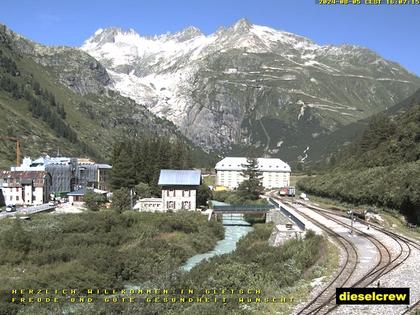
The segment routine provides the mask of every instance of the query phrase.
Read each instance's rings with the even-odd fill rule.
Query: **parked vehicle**
[[[6,212],[12,212],[16,211],[16,205],[7,205],[6,208]]]
[[[279,190],[279,195],[282,196],[294,197],[296,192],[296,190],[294,186],[287,186],[289,187],[284,187]]]
[[[282,196],[286,196],[287,194],[287,188],[285,187],[281,188],[279,191],[279,195]]]
[[[290,197],[294,197],[296,193],[296,190],[294,186],[289,186],[288,189],[287,195]]]
[[[301,193],[299,197],[304,200],[306,201],[310,200],[309,199],[305,193]]]

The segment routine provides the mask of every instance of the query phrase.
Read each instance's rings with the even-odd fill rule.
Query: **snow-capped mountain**
[[[109,87],[147,107],[153,112],[174,122],[187,137],[206,148],[230,150],[239,144],[254,144],[270,155],[286,154],[293,159],[304,152],[311,156],[311,139],[385,109],[413,93],[420,85],[420,79],[395,63],[385,60],[371,50],[351,45],[331,46],[321,46],[304,37],[262,26],[254,25],[243,19],[233,25],[206,36],[198,28],[190,27],[180,32],[150,37],[140,35],[132,29],[127,31],[117,28],[100,29],[84,43],[81,49],[97,59],[107,70],[112,82]]]

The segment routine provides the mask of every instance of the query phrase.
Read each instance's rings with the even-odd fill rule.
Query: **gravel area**
[[[59,205],[53,213],[61,213],[59,214],[66,213],[79,213],[87,210],[86,209],[84,206],[84,203],[76,203],[76,202],[72,204],[70,203],[64,203]]]
[[[419,300],[420,300],[420,250],[412,249],[411,255],[404,263],[394,270],[380,278],[382,288],[383,287],[410,287],[410,302],[413,304]],[[407,305],[347,305],[345,306],[341,306],[331,314],[352,314],[361,315],[370,314],[374,315],[381,314],[385,315],[388,314],[400,314],[407,310]]]

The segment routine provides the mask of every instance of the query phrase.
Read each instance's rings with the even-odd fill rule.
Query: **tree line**
[[[28,91],[25,91],[25,98],[28,102],[28,109],[31,113],[34,118],[40,119],[46,123],[56,134],[57,136],[62,137],[67,139],[73,143],[77,143],[78,141],[77,133],[73,130],[65,120],[66,114],[63,106],[55,102],[55,98],[52,96],[45,101],[43,98],[39,97]],[[54,103],[54,106],[50,105]]]
[[[190,151],[187,145],[180,140],[172,141],[165,138],[153,137],[146,137],[135,139],[128,139],[119,142],[114,145],[112,157],[112,167],[110,183],[113,189],[119,189],[124,187],[130,189],[141,183],[147,184],[150,188],[153,195],[160,195],[160,190],[158,186],[158,180],[161,169],[192,169],[192,163]]]

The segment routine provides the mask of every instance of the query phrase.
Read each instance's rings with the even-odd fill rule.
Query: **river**
[[[191,269],[202,261],[218,255],[229,253],[236,249],[236,245],[240,238],[246,235],[253,230],[252,226],[242,218],[242,215],[223,215],[223,221],[225,232],[224,239],[218,241],[214,249],[208,252],[196,255],[188,259],[185,264],[181,266],[181,270],[186,271],[190,271]],[[240,225],[231,225],[233,224],[242,224]]]
[[[253,230],[253,228],[248,222],[243,219],[241,214],[236,215],[223,215],[223,223],[225,231],[224,239],[218,241],[214,249],[205,253],[195,255],[189,258],[180,268],[183,271],[188,272],[195,266],[204,260],[215,256],[224,254],[232,252],[236,249],[236,245],[239,240]],[[124,289],[139,289],[143,288],[145,284],[126,284]]]

